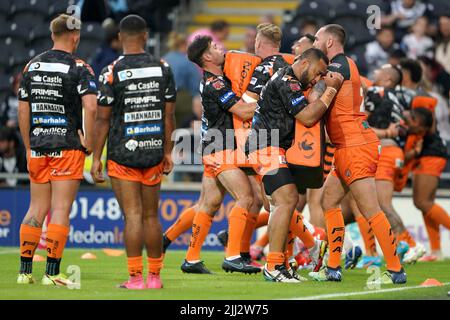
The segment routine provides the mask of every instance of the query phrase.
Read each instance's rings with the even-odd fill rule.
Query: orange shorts
[[[152,186],[157,184],[161,182],[162,177],[163,173],[163,162],[162,162],[155,166],[147,168],[134,168],[118,164],[118,163],[111,160],[107,160],[107,166],[108,176],[120,179],[129,181],[140,182],[145,185]]]
[[[387,180],[393,183],[396,175],[398,171],[402,169],[404,165],[404,152],[400,147],[396,146],[382,146],[381,152],[375,177],[376,180]]]
[[[380,146],[379,141],[357,146],[345,147],[336,149],[334,157],[334,168],[331,173],[342,181],[348,186],[353,182],[357,180],[369,177],[375,177],[380,151]]]
[[[262,177],[266,175],[271,172],[276,173],[278,169],[283,168],[288,168],[285,154],[286,150],[278,147],[274,147],[270,146],[253,152],[249,156],[250,162],[254,164],[254,168],[258,175]]]
[[[222,151],[217,152],[201,157],[204,165],[204,176],[214,178],[224,171],[239,168],[235,164],[236,160],[236,156],[234,150],[227,149]]]
[[[429,175],[433,176],[440,177],[446,166],[447,159],[445,158],[433,156],[424,156],[417,159],[416,163],[413,169],[413,175]]]
[[[30,181],[34,183],[47,183],[51,181],[76,180],[82,180],[85,160],[85,153],[80,150],[65,150],[48,153],[42,153],[32,150],[29,156],[28,169],[30,177]]]

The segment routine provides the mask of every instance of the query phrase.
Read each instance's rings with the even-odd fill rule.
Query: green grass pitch
[[[16,278],[19,265],[18,248],[0,248],[1,269],[0,280],[0,299],[107,299],[188,300],[204,299],[211,300],[247,299],[252,300],[309,298],[307,297],[341,299],[450,299],[447,293],[450,289],[449,284],[439,287],[417,288],[396,290],[405,287],[416,287],[428,278],[434,278],[443,283],[450,283],[450,260],[406,266],[408,281],[407,285],[397,286],[381,286],[382,292],[371,294],[354,294],[359,292],[370,291],[365,285],[370,274],[365,270],[354,270],[344,271],[342,283],[320,283],[311,281],[294,284],[271,283],[264,281],[261,274],[249,275],[225,273],[221,270],[222,252],[203,252],[202,257],[214,275],[199,275],[183,274],[179,268],[184,257],[184,251],[168,251],[162,273],[164,288],[159,290],[129,291],[115,287],[127,278],[126,260],[124,256],[116,257],[107,256],[100,250],[66,249],[60,270],[65,271],[69,265],[78,265],[81,271],[81,289],[70,289],[63,287],[46,287],[39,284],[45,268],[45,262],[34,262],[34,276],[38,283],[31,285],[16,285]],[[88,251],[97,255],[97,260],[82,260],[81,255]],[[45,252],[39,250],[37,253],[45,256]],[[307,272],[301,271],[302,276],[307,276]],[[396,291],[385,292],[388,288]]]

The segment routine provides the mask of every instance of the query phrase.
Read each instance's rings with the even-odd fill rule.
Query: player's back
[[[338,148],[362,145],[379,140],[367,122],[367,116],[364,112],[364,103],[363,90],[358,69],[354,61],[343,54],[339,54],[330,60],[329,70],[335,72],[340,72],[345,79],[339,91],[326,116],[326,125],[328,134],[332,143]]]
[[[176,94],[173,76],[169,66],[166,62],[154,58],[146,53],[125,55],[120,57],[102,71],[99,79],[101,83],[100,88],[99,105],[112,107],[112,122],[108,142],[108,159],[127,166],[141,168],[151,167],[159,163],[163,159],[164,139],[164,125],[165,103],[175,101]]]
[[[31,109],[31,120],[30,141],[32,149],[44,152],[49,151],[69,149],[82,149],[77,131],[82,128],[82,106],[81,97],[85,94],[96,94],[97,90],[94,75],[90,66],[70,53],[58,50],[49,50],[33,58],[24,69],[23,78],[19,92],[19,99],[28,101]]]

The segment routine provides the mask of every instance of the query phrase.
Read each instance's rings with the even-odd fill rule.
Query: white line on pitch
[[[312,296],[302,297],[289,299],[292,300],[312,300],[329,299],[333,298],[346,297],[359,295],[380,294],[378,293],[394,292],[407,290],[414,289],[421,289],[437,287],[438,286],[413,286],[409,287],[406,287],[386,289],[376,290],[365,291],[355,292],[344,293],[328,294]],[[447,283],[443,283],[444,286],[450,285],[450,282],[445,282]]]

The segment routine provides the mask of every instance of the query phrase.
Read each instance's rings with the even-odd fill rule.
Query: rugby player
[[[68,285],[72,283],[60,270],[60,264],[69,232],[69,216],[72,204],[75,199],[83,173],[85,155],[91,153],[94,133],[94,124],[97,105],[96,100],[97,89],[94,74],[90,66],[73,55],[79,45],[81,22],[74,17],[63,14],[51,21],[50,26],[53,43],[52,49],[38,55],[26,65],[19,91],[19,126],[26,149],[30,179],[30,206],[20,228],[20,241],[21,263],[17,284],[29,284],[34,282],[32,275],[32,260],[42,232],[42,224],[50,209],[51,218],[47,231],[47,261],[45,274],[41,283],[45,285]],[[82,115],[82,109],[84,109],[84,121]]]
[[[422,212],[430,242],[431,252],[431,256],[427,260],[437,260],[440,256],[440,233],[439,229],[441,225],[450,230],[450,217],[446,211],[440,205],[436,203],[435,199],[440,177],[446,165],[447,157],[447,149],[444,142],[440,136],[436,126],[436,121],[434,118],[432,128],[425,133],[423,140],[423,147],[416,155],[413,166],[413,195],[414,205]],[[420,65],[417,61],[410,59],[403,59],[400,64],[403,74],[402,86],[407,89],[403,95],[409,104],[416,104],[415,99],[420,107],[426,99],[434,99],[419,85],[422,78],[422,70]]]
[[[246,149],[252,162],[259,164],[258,173],[262,178],[265,192],[271,199],[271,203],[274,207],[269,220],[269,251],[263,273],[266,280],[278,282],[299,282],[288,271],[285,265],[285,250],[290,222],[298,201],[298,194],[294,179],[285,160],[285,152],[291,145],[294,137],[295,121],[298,120],[307,127],[312,126],[323,116],[342,82],[342,77],[334,73],[329,73],[323,78],[327,87],[324,93],[314,102],[308,103],[303,93],[310,85],[314,85],[325,74],[329,59],[318,49],[309,49],[303,53],[291,67],[283,68],[274,74],[261,93],[257,108],[252,124],[252,129],[247,141]]]
[[[159,193],[162,175],[170,172],[173,166],[171,155],[173,145],[171,135],[175,127],[174,113],[175,109],[176,91],[174,79],[171,69],[165,61],[156,59],[144,51],[148,36],[147,26],[144,19],[137,15],[128,15],[121,20],[119,37],[123,48],[123,55],[103,70],[99,78],[100,92],[98,99],[99,108],[96,123],[97,132],[94,146],[93,163],[91,172],[95,182],[103,182],[101,156],[106,139],[108,138],[107,159],[107,168],[115,195],[124,214],[125,219],[124,234],[129,276],[129,280],[119,286],[123,289],[159,289],[163,287],[160,275],[162,264],[162,232],[158,214]],[[142,249],[144,244],[147,252],[148,276],[145,284],[143,277],[143,264]]]
[[[358,70],[355,63],[343,53],[346,37],[344,29],[340,25],[330,24],[319,29],[315,36],[314,46],[324,52],[330,60],[329,70],[340,73],[345,80],[329,110],[326,116],[326,128],[330,140],[336,147],[334,168],[325,181],[321,203],[325,216],[329,246],[329,255],[328,266],[311,275],[315,280],[324,281],[341,281],[342,277],[340,262],[345,231],[345,226],[342,211],[339,206],[345,195],[350,191],[363,215],[369,222],[384,254],[388,270],[377,280],[386,283],[406,283],[406,275],[396,254],[395,239],[388,220],[379,205],[376,196],[375,176],[380,147],[378,138],[367,122],[367,117],[364,112],[363,90]]]
[[[409,245],[408,251],[404,253],[403,262],[408,263],[414,263],[425,254],[425,248],[421,244],[416,242],[405,227],[400,217],[394,208],[392,202],[395,184],[395,178],[404,165],[405,157],[403,149],[405,145],[407,136],[406,127],[409,133],[423,136],[430,128],[432,124],[432,113],[423,108],[418,109],[412,114],[421,121],[413,121],[409,113],[405,113],[405,108],[410,108],[401,104],[396,95],[395,88],[402,83],[402,71],[398,68],[390,65],[386,65],[374,72],[374,87],[369,88],[366,101],[366,109],[369,113],[368,122],[381,140],[382,148],[375,177],[379,204],[386,215],[399,241],[405,241]],[[400,128],[406,125],[404,129]]]
[[[202,182],[202,188],[196,214],[193,221],[191,238],[185,261],[181,266],[182,272],[193,273],[211,273],[199,258],[202,245],[209,231],[214,214],[219,208],[227,190],[237,202],[229,214],[229,235],[226,256],[221,267],[226,271],[248,273],[254,273],[261,272],[260,268],[248,264],[241,256],[241,240],[244,233],[248,214],[253,202],[252,187],[246,174],[236,166],[235,139],[232,117],[234,113],[244,121],[252,118],[256,105],[255,103],[246,103],[235,94],[232,90],[230,81],[223,75],[224,53],[220,47],[207,36],[199,36],[188,46],[188,58],[202,68],[204,73],[200,88],[203,109],[202,122],[202,158],[205,170]]]

